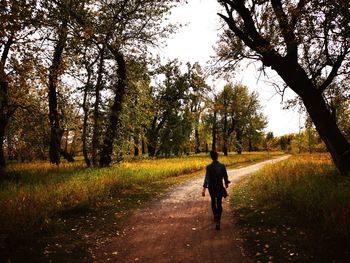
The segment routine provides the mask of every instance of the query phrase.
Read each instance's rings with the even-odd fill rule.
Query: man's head
[[[210,151],[210,155],[212,160],[215,161],[219,160],[218,159],[218,153],[215,151]]]

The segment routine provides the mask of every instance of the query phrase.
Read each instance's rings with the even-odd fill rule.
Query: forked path
[[[249,258],[245,256],[242,247],[242,242],[229,212],[228,200],[223,200],[223,212],[220,232],[215,229],[212,214],[210,208],[210,199],[207,193],[206,197],[201,197],[201,189],[203,182],[203,175],[171,189],[162,199],[155,202],[148,207],[137,211],[130,219],[121,234],[109,240],[107,244],[96,251],[96,262],[150,262],[154,263],[169,262],[198,262],[202,263],[231,262],[252,262]],[[242,178],[258,170],[265,165],[287,159],[288,155],[275,159],[262,162],[246,167],[227,171],[232,186]]]

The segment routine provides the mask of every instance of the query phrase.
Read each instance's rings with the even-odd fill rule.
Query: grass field
[[[268,166],[235,187],[232,196],[231,202],[237,222],[242,228],[242,234],[246,241],[247,248],[256,259],[265,262],[269,261],[283,262],[290,261],[307,262],[311,261],[320,262],[344,262],[350,259],[350,179],[340,176],[327,154],[306,154],[294,156],[287,160],[273,165]]]
[[[0,222],[1,220],[0,232],[1,236],[12,236],[28,234],[44,228],[50,224],[53,217],[58,214],[63,214],[73,210],[87,210],[95,206],[100,206],[106,203],[112,203],[116,213],[126,214],[131,209],[138,206],[161,193],[169,186],[191,177],[193,173],[201,171],[210,160],[207,155],[181,157],[179,158],[142,160],[125,162],[115,165],[111,168],[85,168],[83,162],[77,162],[72,164],[64,163],[57,167],[45,162],[40,162],[8,165],[8,176],[11,180],[3,181],[0,186]],[[228,166],[246,163],[251,163],[258,160],[269,158],[271,154],[263,153],[247,153],[242,155],[232,154],[227,157],[221,156],[220,160]],[[188,176],[179,176],[184,174]]]

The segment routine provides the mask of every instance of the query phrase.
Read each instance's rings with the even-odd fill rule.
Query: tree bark
[[[11,36],[6,43],[5,43],[0,62],[0,175],[4,171],[6,164],[4,153],[4,146],[5,132],[8,121],[11,114],[9,111],[8,98],[8,80],[5,71],[5,65],[7,60],[11,45],[13,44],[13,39]]]
[[[4,146],[5,132],[8,121],[7,109],[8,107],[8,97],[7,99],[8,93],[8,83],[5,78],[4,79],[2,75],[1,77],[0,82],[0,173],[5,169],[6,163],[4,153]],[[1,72],[1,76],[4,72]]]
[[[248,139],[248,152],[252,152],[253,149],[252,140],[250,136]]]
[[[198,128],[196,128],[195,131],[195,153],[197,154],[201,152],[200,147],[200,141]]]
[[[94,166],[98,166],[97,153],[99,147],[100,135],[99,109],[100,101],[100,92],[102,88],[104,61],[105,45],[103,45],[100,53],[100,57],[98,73],[97,82],[95,88],[95,100],[93,118],[94,123],[93,127],[92,146],[91,159]]]
[[[135,157],[139,156],[139,146],[140,142],[139,139],[139,135],[137,134],[135,135],[134,136],[134,155]]]
[[[227,106],[225,109],[224,115],[225,113],[224,117],[223,138],[223,150],[224,156],[228,156],[228,135],[227,114]]]
[[[87,106],[87,101],[88,91],[90,86],[91,76],[91,70],[88,69],[87,72],[88,73],[87,82],[84,91],[82,108],[83,108],[84,115],[83,120],[82,140],[82,148],[85,164],[89,167],[91,166],[91,162],[88,155],[86,138],[87,136],[87,128],[88,122],[87,124],[89,114],[89,110]]]
[[[114,56],[117,63],[118,67],[117,71],[118,79],[115,92],[114,102],[111,108],[108,125],[106,131],[104,139],[100,156],[100,167],[108,167],[111,163],[111,159],[113,148],[113,142],[115,138],[118,125],[120,124],[120,115],[122,108],[122,104],[126,88],[127,82],[126,64],[125,61],[124,56],[120,51],[116,50],[111,47],[108,47]]]
[[[157,135],[153,134],[152,134],[148,136],[148,140],[147,147],[149,157],[154,157],[156,155],[157,141]]]
[[[0,174],[3,172],[6,166],[6,163],[4,153],[4,144],[3,146],[4,141],[5,131],[7,123],[7,120],[2,116],[0,116]]]
[[[212,151],[216,151],[216,138],[217,126],[216,128],[217,124],[217,111],[218,110],[214,109],[213,118],[212,135]]]
[[[68,25],[67,21],[63,21],[60,29],[59,30],[57,43],[55,47],[53,57],[52,64],[49,70],[48,99],[49,97],[49,109],[50,131],[50,149],[49,147],[50,162],[59,165],[60,161],[60,156],[61,138],[63,134],[62,130],[60,127],[60,120],[58,112],[57,97],[57,88],[59,72],[61,66],[62,60],[62,55],[65,48],[67,39],[68,31]]]
[[[141,142],[141,149],[142,155],[146,154],[146,146],[145,141],[142,135]]]
[[[317,92],[313,92],[309,88],[302,97],[305,106],[320,136],[325,143],[327,148],[330,153],[335,164],[341,173],[341,174],[346,176],[350,176],[350,147],[349,143],[345,138],[337,126],[336,121],[331,114],[328,109],[322,95]]]
[[[237,130],[236,131],[236,142],[237,140],[236,149],[237,153],[240,154],[242,153],[242,136],[241,131]]]
[[[147,130],[146,136],[147,138],[147,142],[148,156],[153,157],[159,153],[159,150],[157,151],[158,138],[160,129],[162,128],[164,124],[168,117],[169,112],[168,110],[162,115],[160,119],[157,112],[155,116],[154,116],[151,124],[151,128]]]

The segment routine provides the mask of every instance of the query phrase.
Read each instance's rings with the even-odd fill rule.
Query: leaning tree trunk
[[[61,142],[61,138],[63,134],[62,130],[60,127],[60,123],[58,111],[57,94],[57,88],[59,72],[61,66],[62,60],[62,56],[64,49],[66,45],[68,30],[68,26],[67,21],[64,21],[60,29],[56,46],[55,46],[52,64],[49,70],[49,81],[48,88],[49,108],[50,132],[50,149],[49,147],[50,162],[59,165],[60,161],[60,157],[61,151],[60,152]]]
[[[334,163],[342,175],[350,176],[350,145],[349,143],[339,129],[335,119],[330,112],[322,95],[322,91],[317,90],[317,89],[309,79],[307,75],[300,65],[292,61],[288,61],[288,58],[280,58],[273,61],[269,60],[268,63],[272,66],[292,90],[298,94],[302,100],[321,138],[324,142],[333,159]]]
[[[117,63],[118,67],[117,73],[118,77],[115,93],[114,102],[111,109],[110,113],[109,120],[104,139],[100,156],[100,167],[106,167],[110,165],[112,159],[111,159],[113,148],[113,142],[116,136],[117,128],[120,123],[120,115],[122,108],[122,104],[126,88],[127,78],[126,69],[126,65],[124,57],[122,53],[110,47],[110,49]]]
[[[218,14],[228,25],[231,31],[239,38],[250,48],[262,56],[261,60],[265,66],[270,67],[275,70],[290,88],[300,96],[321,138],[325,143],[329,151],[336,166],[343,175],[350,176],[350,145],[337,126],[336,121],[331,115],[322,96],[323,91],[332,83],[345,59],[348,54],[348,50],[343,47],[339,47],[339,53],[334,63],[327,53],[325,66],[331,66],[332,68],[328,76],[322,85],[316,87],[311,80],[306,72],[299,63],[298,40],[294,32],[301,19],[301,15],[305,5],[305,1],[299,1],[298,7],[291,12],[291,19],[286,13],[281,1],[271,1],[271,3],[279,25],[278,31],[282,34],[285,43],[287,54],[282,56],[277,52],[272,43],[266,37],[261,34],[264,30],[257,29],[254,22],[253,15],[245,5],[245,1],[229,1],[219,0],[221,4],[225,5],[228,16]],[[235,10],[237,14],[243,21],[239,23],[231,13]],[[320,72],[309,72],[312,77],[321,76]],[[328,37],[328,32],[325,28],[325,42]],[[322,66],[317,64],[316,68]],[[328,47],[323,52],[327,51]]]
[[[341,132],[338,127],[335,120],[332,115],[328,109],[324,100],[321,94],[317,92],[305,92],[302,97],[305,106],[320,136],[325,143],[327,148],[330,153],[335,164],[341,173],[341,174],[345,175],[350,176],[350,145]]]

